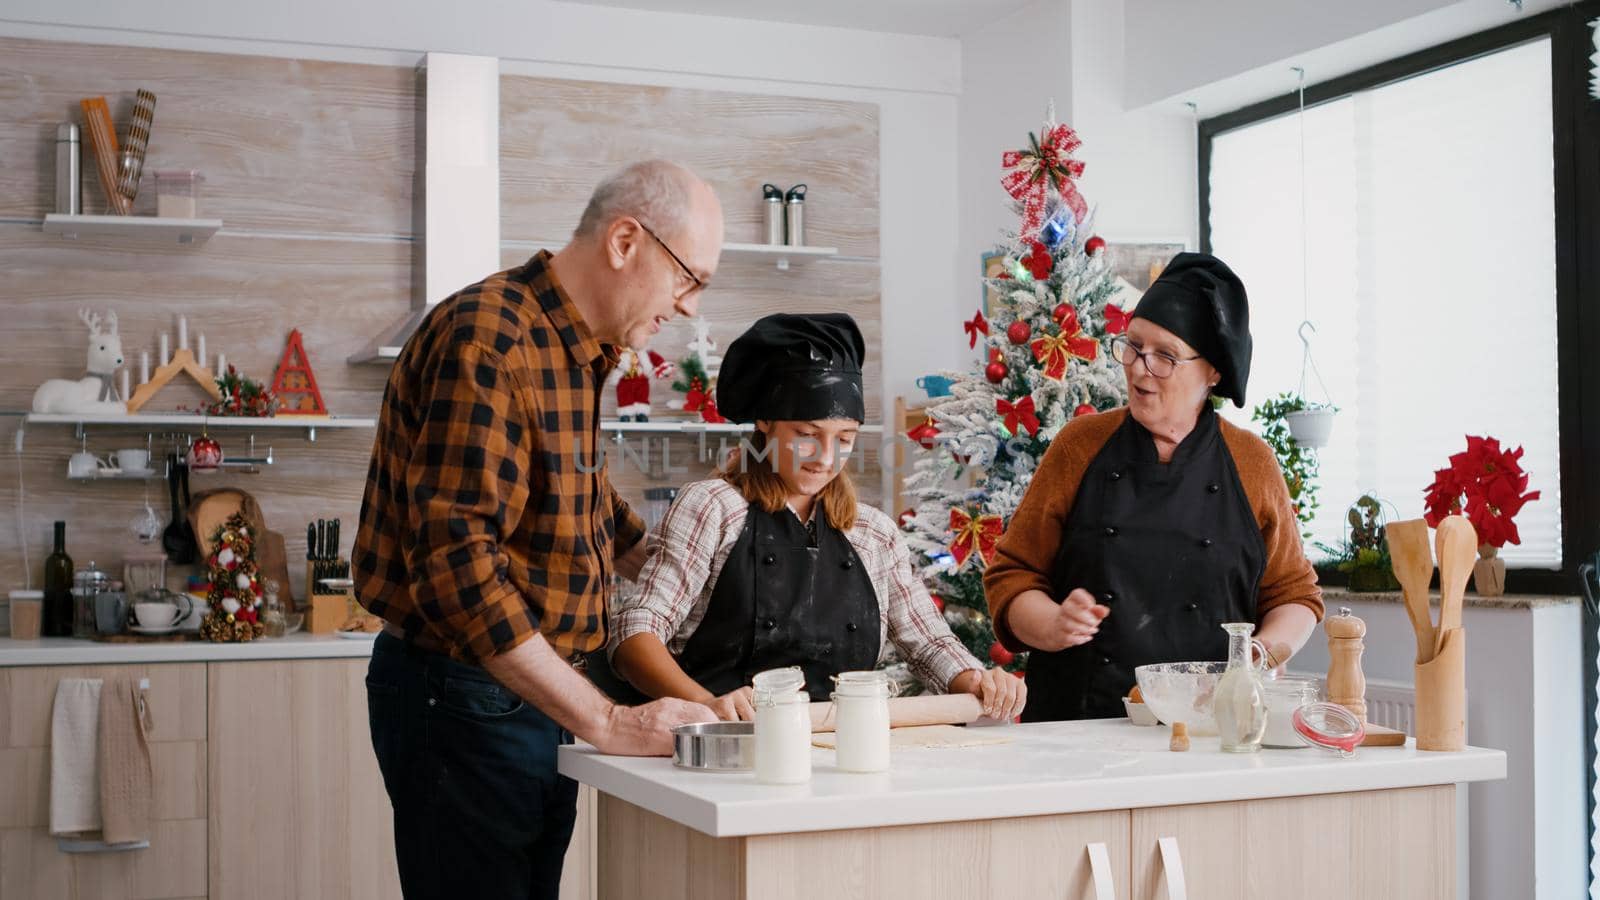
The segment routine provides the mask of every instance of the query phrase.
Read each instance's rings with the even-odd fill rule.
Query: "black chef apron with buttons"
[[[677,659],[684,672],[716,696],[750,684],[754,674],[768,669],[797,665],[804,671],[807,690],[814,701],[827,699],[833,688],[831,677],[845,671],[874,669],[881,649],[879,602],[870,577],[846,537],[829,525],[819,511],[814,518],[815,538],[787,507],[774,515],[751,503],[742,532],[719,573],[706,613]]]
[[[1111,610],[1091,642],[1058,652],[1033,651],[1027,665],[1028,702],[1022,717],[1026,722],[1125,716],[1121,700],[1135,683],[1134,668],[1149,663],[1227,659],[1228,641],[1223,622],[1254,622],[1258,587],[1265,566],[1265,544],[1213,409],[1207,404],[1194,429],[1177,447],[1169,464],[1160,463],[1152,435],[1129,415],[1082,475],[1051,575],[1057,601],[1081,587]]]

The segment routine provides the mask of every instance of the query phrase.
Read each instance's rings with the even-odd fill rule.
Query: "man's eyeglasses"
[[[651,228],[643,223],[639,222],[640,227],[645,230],[679,267],[683,275],[689,279],[689,283],[675,295],[675,299],[681,299],[692,293],[705,287],[705,283],[691,270],[666,242],[659,237]]]
[[[1145,351],[1133,345],[1127,335],[1119,335],[1113,339],[1111,346],[1113,356],[1123,365],[1132,367],[1136,361],[1142,359],[1147,370],[1153,377],[1166,378],[1171,376],[1179,365],[1201,359],[1200,355],[1184,358],[1179,358],[1156,351]]]

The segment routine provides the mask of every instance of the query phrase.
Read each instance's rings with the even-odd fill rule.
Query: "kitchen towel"
[[[99,717],[99,796],[104,840],[108,845],[148,840],[150,836],[153,778],[148,736],[153,723],[146,691],[141,689],[139,679],[118,678],[106,681],[101,690]]]
[[[54,835],[77,835],[87,832],[98,832],[101,827],[100,792],[98,777],[99,730],[101,679],[63,678],[58,682],[52,711],[50,833]]]

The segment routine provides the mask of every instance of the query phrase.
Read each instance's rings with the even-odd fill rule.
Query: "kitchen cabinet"
[[[393,898],[401,896],[392,837],[392,812],[370,744],[364,681],[366,657],[76,665],[0,666],[0,872],[0,900],[90,900],[94,898]],[[49,834],[50,724],[57,681],[70,677],[148,678],[155,726],[151,736],[154,794],[151,846],[143,851],[64,854]],[[594,894],[595,791],[581,787],[577,821],[562,880],[562,900],[590,900]],[[108,646],[66,640],[76,654],[213,650],[193,644]],[[303,643],[224,647],[246,653],[304,650]],[[320,641],[350,651],[350,641]]]
[[[1175,838],[1189,899],[1272,900],[1279,898],[1405,898],[1409,900],[1453,900],[1455,896],[1455,785],[1439,785],[1395,790],[1358,792],[1143,809],[1132,811],[1132,897],[1136,900],[1166,900],[1175,896],[1163,882],[1167,875],[1159,841]]]
[[[0,900],[88,900],[92,898],[180,898],[205,896],[207,890],[206,684],[204,663],[100,666],[52,666],[0,668],[0,791]],[[50,756],[51,715],[58,680],[74,678],[148,678],[154,725],[150,738],[154,788],[150,848],[124,852],[62,853],[49,833]]]
[[[1129,814],[1125,810],[1015,819],[929,823],[890,828],[817,831],[793,834],[715,838],[603,793],[598,803],[600,863],[598,890],[599,900],[692,900],[810,900],[817,897],[886,900],[966,900],[983,897],[1055,897],[1096,899],[1089,846],[1098,843],[1105,854],[1102,865],[1116,891],[1103,900],[1128,900]]]

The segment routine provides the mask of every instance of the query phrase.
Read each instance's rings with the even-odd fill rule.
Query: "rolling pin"
[[[943,724],[968,724],[981,717],[982,711],[980,700],[972,694],[945,694],[892,698],[888,700],[891,728]],[[812,733],[829,733],[835,730],[835,711],[833,702],[815,702],[810,705]]]

